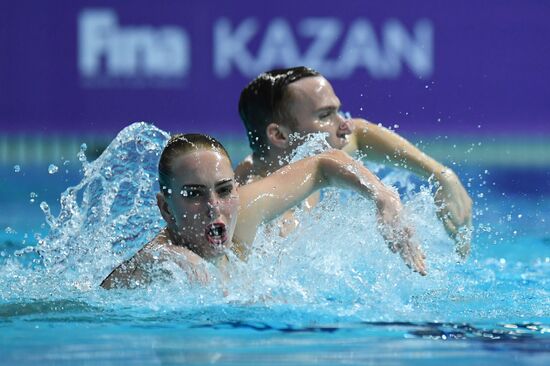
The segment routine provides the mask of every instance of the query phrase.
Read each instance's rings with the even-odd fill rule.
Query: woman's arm
[[[408,170],[425,179],[432,177],[436,180],[439,186],[435,195],[435,201],[438,207],[438,215],[450,236],[456,241],[458,253],[464,257],[468,254],[470,245],[469,233],[471,229],[472,211],[472,201],[457,175],[450,169],[441,164],[421,151],[405,139],[388,129],[362,119],[353,119],[354,131],[350,143],[344,150],[350,152],[358,150],[366,154],[369,160],[377,162],[390,162]]]
[[[372,199],[376,204],[382,234],[391,249],[400,253],[407,265],[422,274],[426,274],[423,255],[417,246],[411,240],[412,230],[402,225],[400,220],[401,204],[399,198],[394,192],[383,185],[378,178],[360,163],[352,159],[344,152],[337,150],[332,150],[327,152],[290,164],[263,179],[239,188],[241,206],[234,238],[236,242],[250,244],[254,239],[257,228],[261,223],[273,219],[299,203],[318,189],[329,186],[338,186],[353,189],[367,198]]]

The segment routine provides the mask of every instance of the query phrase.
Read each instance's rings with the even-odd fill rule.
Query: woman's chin
[[[224,240],[226,241],[214,243],[208,242],[208,252],[204,254],[204,259],[211,260],[211,259],[215,259],[224,255],[229,247],[230,247],[230,241],[228,240]]]

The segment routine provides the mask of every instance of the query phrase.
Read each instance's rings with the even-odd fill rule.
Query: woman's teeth
[[[212,243],[216,244],[220,244],[226,240],[226,232],[225,225],[221,224],[214,224],[207,227],[206,232],[206,236],[208,240]]]

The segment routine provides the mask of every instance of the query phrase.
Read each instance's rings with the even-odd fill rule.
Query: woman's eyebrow
[[[233,179],[229,178],[225,179],[224,179],[220,181],[215,184],[216,187],[228,184],[233,182]]]

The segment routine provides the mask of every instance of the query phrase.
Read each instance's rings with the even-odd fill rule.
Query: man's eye
[[[324,112],[320,115],[320,119],[326,119],[332,116],[334,112],[335,111],[330,110],[325,112]]]
[[[192,198],[200,196],[200,191],[196,190],[182,189],[181,192],[182,197],[187,197]]]

